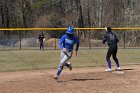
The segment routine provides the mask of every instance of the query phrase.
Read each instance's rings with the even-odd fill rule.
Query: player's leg
[[[116,70],[120,70],[120,65],[118,59],[116,55],[117,55],[117,51],[118,49],[119,48],[115,47],[112,54],[113,60],[115,61],[117,68]]]
[[[40,49],[41,51],[42,44],[41,42],[40,45]]]
[[[61,61],[65,55],[63,51],[61,51],[60,60]]]
[[[56,81],[62,71],[63,67],[62,63],[61,65],[60,63],[58,69],[56,75],[55,77],[54,75],[54,79],[56,79]],[[63,51],[61,51],[60,60],[61,63],[61,61],[64,57],[65,55]]]
[[[62,71],[63,70],[63,66],[59,66],[56,74],[54,77],[55,80],[56,78],[56,81]]]
[[[72,52],[63,52],[62,50],[61,55],[62,55],[61,58],[60,62],[60,66],[65,66],[69,67],[69,65],[70,64],[66,63],[72,56]]]
[[[67,62],[72,56],[73,52],[64,52],[64,56],[65,54],[64,58],[59,62],[62,64],[64,65],[62,66],[67,66],[71,71],[72,69],[72,67],[70,62],[67,63]]]
[[[62,71],[63,70],[63,66],[68,66],[68,64],[66,62],[71,58],[72,54],[73,53],[66,53],[62,51],[61,52],[61,60],[59,65],[58,70],[55,77],[53,78],[57,79]]]
[[[44,43],[42,43],[42,50],[44,50]]]
[[[105,69],[105,71],[112,71],[111,66],[111,62],[110,58],[112,53],[112,49],[113,48],[109,47],[106,55],[106,62],[107,60],[108,69]]]
[[[72,68],[71,62],[67,62],[69,63],[65,62],[64,65],[65,66],[67,66],[71,72]]]

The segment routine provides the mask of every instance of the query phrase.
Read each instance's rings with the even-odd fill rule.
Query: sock
[[[55,75],[59,76],[63,68],[63,66],[60,66],[58,69],[57,74]]]
[[[107,59],[108,68],[112,69],[111,68],[111,63],[110,59]]]

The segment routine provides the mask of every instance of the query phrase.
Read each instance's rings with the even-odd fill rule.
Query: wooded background
[[[104,27],[108,26],[113,27],[140,27],[140,0],[0,0],[0,28],[11,28],[22,27],[26,28],[31,27],[55,27],[55,28],[72,26],[75,27]],[[0,38],[3,39],[19,38],[19,34],[21,34],[22,38],[37,37],[37,35],[41,32],[37,31],[21,31],[23,32],[15,31],[0,31]],[[81,42],[87,42],[90,38],[90,42],[93,40],[101,40],[104,33],[104,31],[77,31],[76,35],[80,36]],[[135,30],[130,30],[132,31],[126,31],[125,33],[126,37],[125,37],[130,46],[138,46],[140,42],[140,32]],[[63,31],[43,31],[48,39],[51,38],[60,38],[60,36],[65,32]],[[118,35],[120,40],[123,41],[124,39],[124,31],[116,31],[117,35]]]

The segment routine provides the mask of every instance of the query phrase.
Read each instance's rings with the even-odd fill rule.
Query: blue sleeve
[[[59,45],[59,46],[61,49],[65,48],[65,43],[64,45],[65,41],[65,35],[63,35],[60,40]]]

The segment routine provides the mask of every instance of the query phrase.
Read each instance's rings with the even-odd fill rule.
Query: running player
[[[103,39],[103,43],[105,43],[107,41],[109,47],[107,52],[106,59],[108,66],[107,70],[106,68],[105,71],[109,72],[107,71],[112,71],[111,67],[111,63],[110,58],[112,54],[113,59],[115,62],[117,66],[116,70],[121,70],[119,62],[116,56],[117,54],[118,47],[117,44],[119,41],[117,36],[115,36],[117,35],[113,33],[111,28],[109,27],[104,28],[106,29],[106,32]]]
[[[72,69],[72,67],[70,62],[66,62],[72,57],[73,51],[73,47],[75,43],[76,45],[76,49],[75,50],[77,53],[79,46],[79,39],[76,37],[74,37],[74,28],[72,27],[68,27],[67,31],[66,29],[66,34],[61,37],[59,45],[61,49],[61,55],[60,62],[57,73],[56,74],[54,77],[55,80],[57,80],[64,66],[67,66],[71,71]]]

